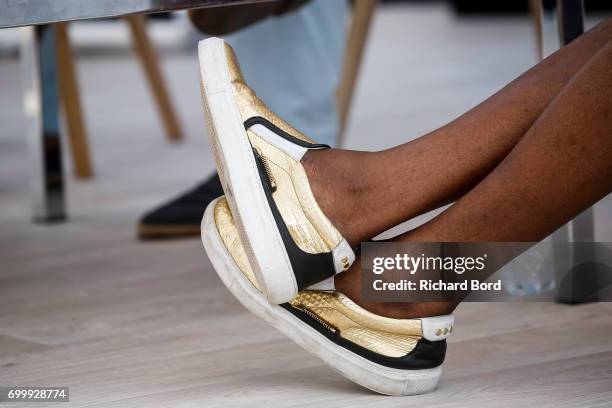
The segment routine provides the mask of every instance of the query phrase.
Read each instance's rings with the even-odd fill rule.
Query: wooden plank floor
[[[109,232],[90,235],[84,247],[80,224],[90,224],[76,220],[70,226],[51,227],[56,230],[37,234],[34,239],[3,251],[0,302],[0,384],[69,384],[74,406],[110,407],[131,406],[245,406],[260,402],[266,406],[310,406],[315,402],[324,406],[418,406],[422,404],[441,406],[470,406],[477,404],[516,406],[529,402],[544,406],[609,406],[612,400],[612,304],[596,304],[572,307],[549,304],[464,304],[457,312],[457,331],[450,340],[448,358],[439,389],[431,395],[406,398],[386,398],[358,388],[245,311],[228,293],[218,280],[197,240],[144,246]],[[30,256],[28,247],[45,245],[46,249]],[[54,244],[53,234],[66,234],[61,246]]]
[[[70,385],[71,406],[90,407],[243,407],[311,406],[327,407],[472,407],[477,406],[612,407],[612,304],[593,304],[569,307],[552,304],[464,304],[457,311],[457,328],[449,343],[448,358],[438,391],[424,396],[401,398],[377,396],[351,383],[246,312],[222,286],[197,239],[145,244],[135,241],[134,222],[144,209],[189,186],[213,168],[204,136],[194,56],[170,55],[164,61],[188,140],[180,146],[167,146],[156,115],[137,65],[129,58],[86,58],[80,62],[82,87],[98,175],[91,183],[69,181],[71,222],[48,226],[33,225],[29,219],[27,179],[19,87],[19,66],[14,60],[0,60],[0,240],[0,385]],[[386,145],[437,126],[485,97],[531,64],[533,60],[527,20],[456,22],[439,8],[386,9],[377,17],[355,108],[349,142],[358,148],[374,148],[371,123],[385,123]],[[411,30],[429,33],[444,49],[422,48]],[[380,75],[405,42],[418,51],[395,58],[393,75]],[[397,82],[413,91],[414,99],[396,98]],[[465,54],[479,59],[490,68],[468,69]],[[429,79],[438,76],[437,87],[423,89],[419,76]],[[599,235],[610,230],[610,221],[598,222]],[[513,52],[512,61],[498,61],[502,52]],[[440,64],[456,61],[453,71]],[[405,75],[407,65],[413,68],[414,76]]]

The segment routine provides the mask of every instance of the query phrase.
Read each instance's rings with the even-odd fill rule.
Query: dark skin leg
[[[383,152],[370,153],[335,150],[309,152],[303,161],[309,175],[314,193],[323,209],[352,245],[356,245],[403,221],[452,201],[474,188],[466,197],[480,203],[480,198],[472,199],[483,187],[474,187],[495,169],[498,176],[509,164],[495,168],[525,136],[542,128],[541,123],[535,128],[534,123],[575,76],[612,37],[612,21],[608,20],[528,71],[489,99],[448,125],[414,141]],[[457,305],[446,303],[360,303],[359,262],[350,270],[336,277],[336,287],[370,311],[390,317],[404,318],[428,316],[450,313]],[[398,239],[424,242],[489,240],[494,241],[521,241],[515,237],[509,239],[489,225],[479,231],[492,234],[488,239],[469,234],[475,231],[448,227],[463,211],[467,211],[466,198],[462,198],[457,204],[436,219]],[[522,240],[535,241],[569,220],[577,211],[570,211],[571,215],[559,213],[545,226],[540,224],[524,235]],[[598,200],[586,195],[579,208],[587,208]],[[486,193],[493,197],[508,199],[508,195],[489,189]],[[475,228],[468,214],[463,213],[463,223]],[[515,225],[502,223],[496,225],[514,231]],[[547,205],[549,198],[542,194],[540,206]],[[579,117],[575,117],[574,129],[582,125]],[[472,207],[473,217],[483,217],[482,213],[475,211]],[[579,91],[568,91],[580,100]],[[582,75],[581,83],[590,81]],[[493,206],[488,210],[503,212]],[[575,183],[584,183],[576,177]]]
[[[612,64],[612,41],[609,41],[578,71],[497,167],[445,212],[418,228],[394,239],[401,242],[498,242],[539,241],[608,194],[612,191]],[[336,287],[363,307],[375,313],[396,318],[420,317],[451,313],[457,305],[448,303],[368,303],[360,301],[360,271],[358,263],[347,272],[337,276]]]
[[[381,152],[360,152],[335,149],[309,151],[303,159],[313,192],[323,210],[354,247],[388,229],[418,215],[451,202],[462,196],[493,170],[515,146],[551,102],[575,75],[612,36],[612,19],[608,19],[589,32],[532,68],[491,97],[453,122],[414,141]]]

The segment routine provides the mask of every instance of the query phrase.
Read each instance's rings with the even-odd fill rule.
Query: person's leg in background
[[[319,142],[334,146],[339,128],[336,107],[336,93],[346,37],[346,24],[349,8],[347,0],[293,0],[285,2],[265,3],[253,6],[234,6],[216,9],[214,16],[207,15],[214,9],[203,10],[200,16],[192,14],[192,20],[208,32],[217,34],[229,31],[240,30],[224,37],[241,56],[241,66],[247,79],[262,100],[272,109],[300,130],[315,137]],[[140,239],[184,237],[188,236],[199,237],[202,214],[209,202],[223,194],[218,176],[214,174],[193,189],[146,213],[139,222],[138,229]],[[245,27],[258,19],[264,20]],[[275,4],[286,5],[278,8]]]
[[[338,129],[336,94],[347,33],[346,26],[349,8],[346,0],[313,0],[297,11],[282,18],[269,19],[224,38],[240,57],[241,67],[246,80],[261,99],[276,113],[297,129],[317,140],[317,142],[335,146]]]
[[[446,211],[423,225],[392,240],[398,242],[535,242],[544,238],[607,195],[612,191],[612,77],[612,40],[609,40],[574,76],[542,113],[517,144],[495,169]],[[377,314],[398,318],[420,317],[451,313],[457,303],[369,303],[360,301],[360,265],[357,261],[349,271],[336,276],[336,287],[366,309]]]

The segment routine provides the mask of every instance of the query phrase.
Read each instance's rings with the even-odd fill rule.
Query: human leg
[[[498,242],[539,241],[608,194],[612,191],[612,78],[612,41],[610,41],[583,67],[551,103],[502,162],[486,177],[445,212],[424,225],[397,238],[398,242]],[[450,313],[457,305],[448,303],[360,303],[360,267],[357,261],[350,270],[336,277],[336,287],[363,307],[373,312],[391,317],[404,317],[425,316]]]
[[[471,188],[490,172],[518,142],[555,97],[572,78],[612,36],[612,20],[608,20],[532,68],[481,104],[447,125],[411,142],[380,152],[361,152],[337,150],[315,150],[308,152],[302,161],[307,172],[314,195],[325,213],[353,246],[376,235],[389,228],[415,216],[453,201]]]

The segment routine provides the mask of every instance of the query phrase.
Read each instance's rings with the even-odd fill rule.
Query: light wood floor
[[[449,343],[448,358],[438,391],[425,396],[397,398],[377,396],[351,383],[246,312],[222,286],[197,239],[146,244],[135,241],[135,221],[142,211],[195,182],[213,167],[204,137],[194,54],[168,56],[164,61],[187,134],[187,141],[179,146],[167,146],[136,62],[128,58],[84,58],[80,63],[85,105],[98,172],[97,179],[86,183],[69,180],[71,222],[50,226],[30,224],[18,63],[0,59],[0,246],[0,385],[69,385],[72,406],[103,407],[282,407],[286,406],[323,407],[571,407],[612,406],[612,304],[593,304],[569,307],[552,304],[464,304],[457,311],[457,328]],[[377,17],[348,140],[355,147],[372,149],[379,138],[372,138],[373,124],[385,123],[386,145],[443,123],[485,97],[531,64],[533,57],[528,22],[520,20],[469,21],[458,23],[438,9],[388,9]],[[422,48],[420,33],[428,33],[444,49]],[[598,234],[610,232],[610,218],[600,218]],[[417,99],[397,97],[397,81]],[[409,46],[418,51],[400,56],[395,52]],[[504,52],[514,55],[510,60],[500,58]],[[391,65],[393,75],[380,75]],[[434,86],[425,89],[421,76]],[[444,63],[454,62],[451,71]]]

